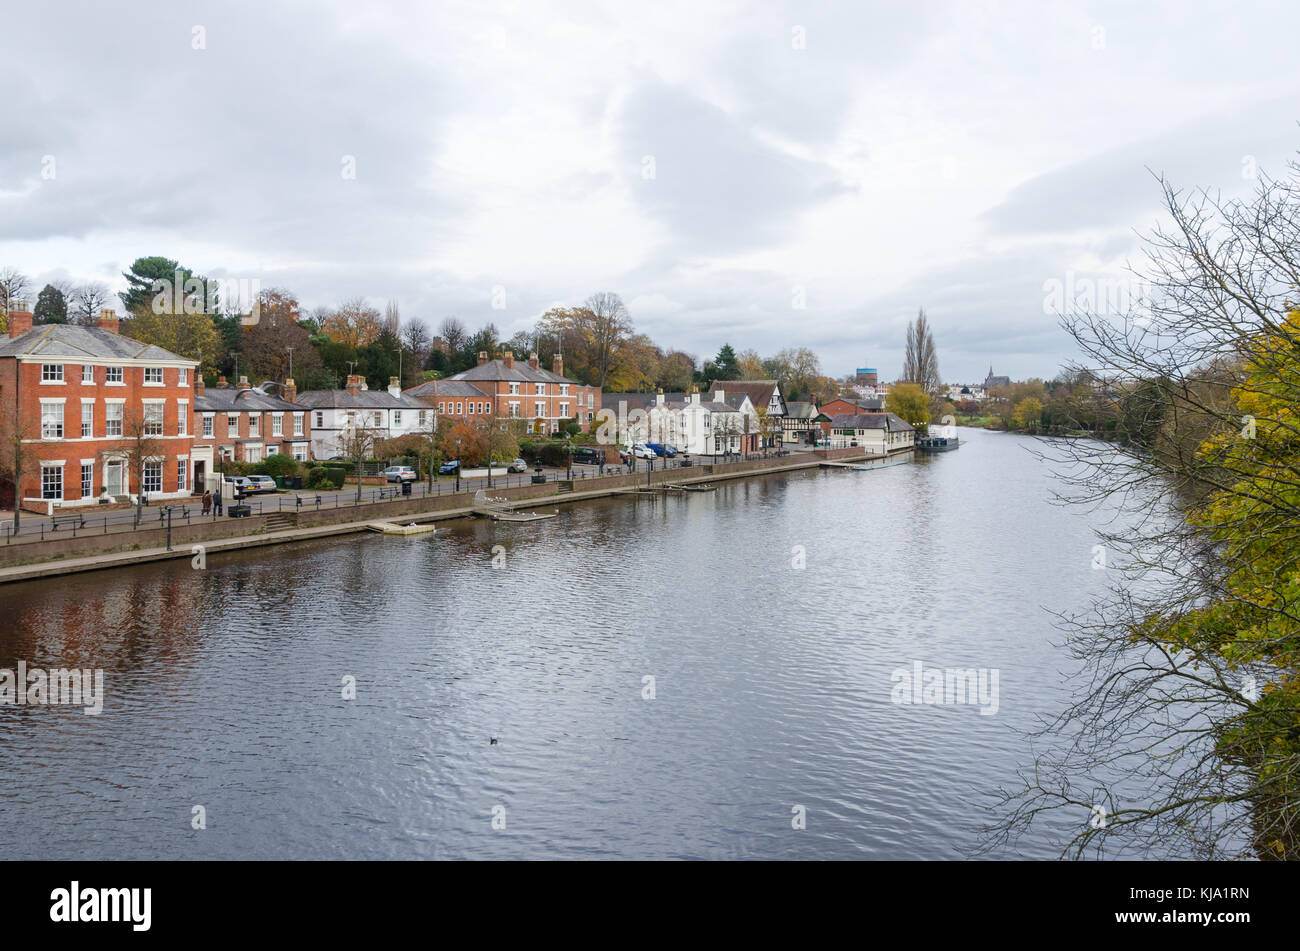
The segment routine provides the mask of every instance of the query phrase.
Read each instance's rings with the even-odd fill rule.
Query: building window
[[[123,367],[119,366],[110,366],[105,368],[105,383],[111,385],[121,385],[124,381],[124,374]]]
[[[213,416],[205,414],[202,419],[202,433],[204,437],[211,438],[214,434],[214,429]]]
[[[442,401],[437,404],[439,414],[445,414],[445,405]]]
[[[90,365],[83,365],[82,372],[82,384],[94,384],[94,368]]]
[[[399,410],[393,410],[393,427],[399,427],[402,425],[402,412]]]
[[[546,414],[545,410],[547,405],[542,401],[535,401],[535,416],[539,418],[544,417]]]
[[[418,412],[417,423],[418,427],[423,428],[426,426],[427,417],[426,414],[427,411],[421,410]]]
[[[293,414],[293,436],[300,436],[304,435],[304,413],[298,412]]]
[[[569,384],[560,384],[560,396],[569,396]]]
[[[564,418],[569,418],[569,403],[565,402],[560,402],[560,416]]]
[[[511,382],[509,385],[509,392],[512,396],[519,393],[519,384],[516,382]]]
[[[307,461],[307,446],[304,444],[298,443],[293,445],[293,458],[298,461]]]
[[[378,427],[382,427],[383,423],[383,416],[382,412],[377,411],[373,413],[373,426]]]
[[[92,495],[93,476],[94,468],[93,464],[84,463],[80,465],[81,483],[81,498],[90,498]]]
[[[93,422],[94,404],[89,402],[83,402],[81,405],[81,434],[82,438],[91,438],[93,435]]]
[[[249,422],[248,429],[248,434],[250,438],[260,438],[260,414],[250,413],[248,417]]]
[[[587,405],[588,409],[594,408],[594,394],[590,392],[587,395]]]
[[[61,466],[41,466],[42,499],[53,500],[61,500],[63,496],[63,471]]]
[[[237,436],[239,431],[239,414],[227,414],[227,436]]]
[[[115,436],[120,437],[123,433],[123,416],[124,404],[111,402],[106,405],[106,436],[113,437]]]
[[[64,368],[62,364],[42,364],[42,375],[41,379],[42,383],[60,383],[64,382]]]
[[[464,415],[463,407],[463,403],[459,401],[456,405],[456,415]]]
[[[162,461],[149,461],[144,463],[143,472],[143,490],[146,495],[162,493]]]
[[[535,395],[545,395],[545,384],[541,383],[537,383],[535,386]]]
[[[63,435],[63,419],[64,413],[63,404],[41,401],[41,414],[42,426],[41,433],[42,439],[61,439]]]
[[[162,403],[145,403],[144,408],[144,435],[157,436],[164,435],[163,407]]]
[[[509,404],[509,416],[512,418],[519,418],[519,407],[520,405],[518,401],[511,401]]]
[[[188,384],[188,368],[178,368],[178,386],[184,386]]]
[[[283,413],[272,413],[272,436],[283,436]]]
[[[188,434],[189,405],[187,400],[178,401],[178,411],[177,434],[183,436]]]
[[[188,460],[180,457],[177,461],[177,491],[185,491],[187,488],[187,476]]]
[[[315,427],[320,428],[324,428],[324,417],[323,412],[317,411],[315,414]]]
[[[159,367],[146,367],[144,370],[144,385],[162,385],[164,381],[163,378],[163,368]]]

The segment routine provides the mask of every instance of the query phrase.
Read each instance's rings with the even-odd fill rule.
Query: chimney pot
[[[283,387],[282,398],[287,402],[292,403],[296,403],[296,394],[297,396],[296,384],[293,378],[287,378]]]
[[[530,352],[528,362],[530,368],[536,370],[540,367],[538,354],[534,352]]]
[[[237,390],[251,390],[251,385],[246,376],[240,375],[236,388]]]
[[[563,356],[557,354],[553,359],[553,371],[556,375],[563,376]]]
[[[355,374],[351,374],[347,377],[345,389],[348,393],[355,396],[359,393],[362,388],[362,380],[360,376]]]
[[[96,322],[96,327],[111,333],[117,334],[119,331],[119,321],[113,308],[105,308],[100,310],[100,314]]]
[[[478,354],[478,365],[484,365],[487,361],[488,357],[486,351],[480,351]]]
[[[203,396],[207,388],[200,369],[196,367],[193,372],[195,377],[195,396]]]
[[[502,359],[504,366],[508,369],[513,369],[514,363],[514,358],[512,350],[504,350]]]
[[[218,388],[222,389],[226,389],[229,385],[227,379],[224,375],[219,375],[217,383]]]

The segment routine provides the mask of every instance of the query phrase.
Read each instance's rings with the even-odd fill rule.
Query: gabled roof
[[[725,394],[727,403],[733,403],[732,394],[743,394],[749,397],[752,405],[756,408],[768,408],[773,395],[779,389],[779,382],[775,380],[742,380],[722,381],[714,380],[711,386],[709,393],[721,391]],[[785,404],[784,397],[780,401]]]
[[[467,397],[473,399],[481,399],[490,395],[469,381],[452,378],[430,381],[404,391],[403,395],[418,398],[426,401],[434,398],[461,397]]]
[[[17,338],[0,338],[0,357],[37,357],[45,359],[65,359],[74,362],[79,359],[146,361],[198,365],[198,361],[183,357],[159,347],[95,327],[64,324],[37,325]]]

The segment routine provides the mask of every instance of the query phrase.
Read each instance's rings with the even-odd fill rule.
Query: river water
[[[66,706],[0,706],[0,812],[9,858],[957,858],[969,853],[993,815],[994,794],[1030,762],[1023,730],[1066,705],[1069,660],[1048,611],[1082,608],[1103,589],[1107,572],[1093,570],[1090,514],[1052,504],[1052,473],[1019,435],[964,430],[961,450],[875,471],[823,470],[719,484],[717,492],[575,504],[539,524],[441,523],[434,537],[355,536],[212,557],[202,570],[180,561],[0,587],[0,666],[103,668],[106,699],[99,717]],[[899,683],[916,666],[976,669],[999,679],[983,703],[895,703],[920,696]],[[1052,857],[1079,815],[1054,818],[996,855]],[[343,699],[345,678],[355,678],[355,699]]]

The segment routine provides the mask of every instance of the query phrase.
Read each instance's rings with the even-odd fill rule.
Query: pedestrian
[[[221,516],[223,512],[223,504],[221,491],[219,487],[213,497],[213,502],[215,515]]]
[[[599,456],[599,473],[602,477],[605,473],[606,459],[605,451],[601,449]]]
[[[206,516],[210,513],[213,500],[211,492],[205,489],[201,502],[202,515]]]

